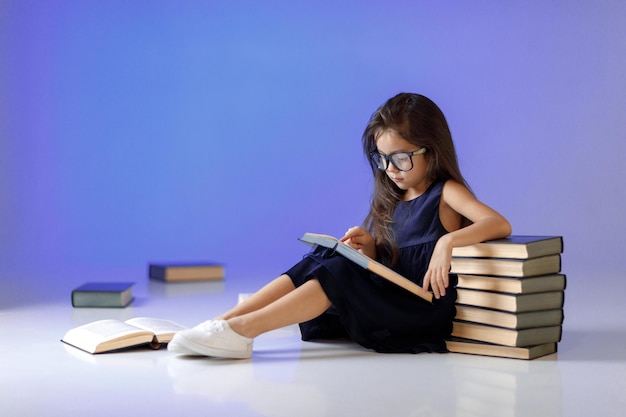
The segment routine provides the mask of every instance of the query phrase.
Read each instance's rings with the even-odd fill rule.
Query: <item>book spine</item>
[[[148,273],[149,277],[155,279],[159,280],[166,281],[166,268],[154,265],[150,265]]]

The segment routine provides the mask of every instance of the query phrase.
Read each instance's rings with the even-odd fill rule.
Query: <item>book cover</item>
[[[563,309],[554,309],[517,313],[495,310],[467,305],[456,304],[456,319],[461,321],[472,322],[500,327],[515,329],[520,329],[558,325],[562,325],[564,318],[564,314]]]
[[[483,257],[504,258],[527,259],[563,253],[563,240],[562,236],[541,236],[519,235],[512,235],[506,238],[487,241],[472,245],[454,248],[452,253],[453,257]]]
[[[133,282],[88,282],[74,289],[71,294],[71,299],[73,307],[90,307],[94,308],[101,307],[105,307],[118,308],[125,307],[131,303],[133,299],[132,290]]]
[[[487,356],[508,358],[515,359],[530,360],[545,356],[557,352],[557,343],[553,342],[537,345],[525,347],[516,347],[497,345],[489,343],[483,343],[470,340],[458,339],[446,340],[446,345],[449,352]]]
[[[148,274],[150,278],[167,282],[200,281],[207,281],[222,280],[224,277],[224,264],[213,262],[199,262],[197,263],[149,263]]]
[[[451,273],[461,274],[502,276],[515,277],[527,277],[560,273],[561,265],[561,256],[558,254],[523,260],[516,259],[490,258],[453,257],[451,261]]]
[[[454,321],[453,328],[451,336],[458,338],[467,339],[501,345],[515,347],[525,347],[542,344],[551,343],[556,343],[560,341],[562,332],[562,326],[552,326],[524,329],[517,330],[466,322]]]
[[[461,288],[489,291],[512,293],[530,293],[556,291],[563,291],[566,287],[566,276],[563,274],[553,274],[530,277],[509,277],[457,274],[458,280],[457,286]]]
[[[540,293],[522,294],[514,294],[490,292],[469,289],[457,288],[457,304],[467,305],[518,313],[532,311],[556,309],[562,309],[564,302],[564,291],[556,291]]]

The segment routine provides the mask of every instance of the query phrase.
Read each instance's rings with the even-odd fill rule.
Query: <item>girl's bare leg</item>
[[[295,290],[295,287],[289,276],[285,275],[281,275],[269,283],[245,300],[227,312],[216,318],[225,320],[258,310],[272,303],[290,292]]]
[[[237,333],[243,336],[252,338],[268,331],[310,320],[322,314],[331,306],[331,302],[326,295],[317,279],[311,279],[299,287],[278,298],[273,302],[261,308],[242,314],[233,315],[227,320],[231,328]],[[266,301],[272,297],[268,297],[260,299]],[[278,288],[284,290],[285,287],[279,285]]]

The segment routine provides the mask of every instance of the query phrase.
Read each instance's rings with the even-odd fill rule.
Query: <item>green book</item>
[[[133,282],[88,282],[74,289],[71,295],[72,303],[73,307],[90,307],[94,308],[101,307],[107,307],[120,308],[125,307],[131,303],[133,299],[132,290]]]

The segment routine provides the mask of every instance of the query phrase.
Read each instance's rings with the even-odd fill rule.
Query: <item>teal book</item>
[[[135,284],[131,282],[88,282],[74,289],[71,295],[72,303],[73,307],[90,307],[94,308],[101,307],[122,308],[130,304],[133,300],[132,287]]]

